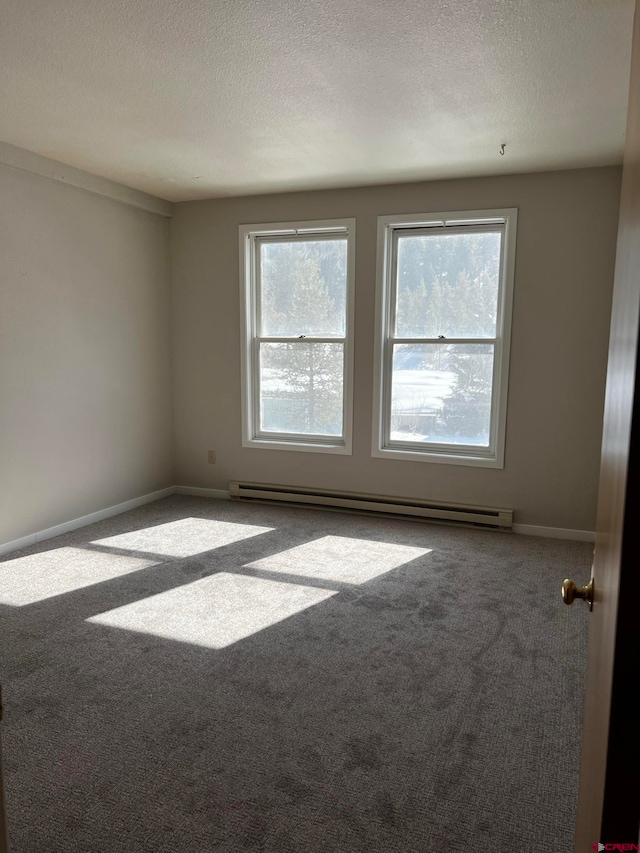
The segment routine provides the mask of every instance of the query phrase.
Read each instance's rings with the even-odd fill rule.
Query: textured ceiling
[[[0,140],[171,200],[619,163],[625,127],[633,0],[286,0],[0,0]]]

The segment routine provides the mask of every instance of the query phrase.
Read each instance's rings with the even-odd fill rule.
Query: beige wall
[[[617,225],[621,169],[607,168],[344,190],[238,198],[179,204],[172,224],[173,334],[176,484],[226,489],[231,478],[513,507],[518,523],[576,529],[594,530],[607,346]],[[370,456],[375,272],[376,217],[383,214],[491,208],[519,207],[513,330],[505,470],[375,459]],[[331,218],[357,217],[354,453],[351,457],[241,447],[238,224]],[[207,449],[217,450],[217,465],[207,465]]]
[[[165,218],[34,175],[0,166],[0,544],[170,485],[172,481],[169,335],[168,224]]]
[[[177,205],[172,227],[175,465],[172,470],[167,220],[160,216],[25,172],[0,166],[0,544],[176,483],[226,490],[230,479],[247,479],[514,507],[518,523],[593,530],[595,512],[607,341],[621,171],[618,167],[423,184],[228,199]],[[370,457],[376,215],[513,206],[520,208],[505,470],[374,459]],[[240,412],[238,224],[353,216],[357,217],[356,342],[354,453],[352,457],[241,448]],[[207,465],[206,450],[217,450],[218,464]]]

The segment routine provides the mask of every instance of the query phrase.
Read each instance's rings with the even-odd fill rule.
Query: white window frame
[[[504,468],[509,360],[511,336],[517,208],[472,211],[384,216],[378,217],[377,261],[376,326],[372,457],[495,468]],[[392,358],[392,340],[405,341],[393,337],[396,258],[397,235],[410,230],[460,233],[464,230],[499,225],[504,228],[500,269],[496,337],[473,339],[407,339],[407,343],[491,343],[495,346],[494,357],[489,448],[463,445],[390,441]]]
[[[241,344],[242,419],[243,447],[352,455],[353,387],[355,249],[356,219],[350,218],[327,220],[241,225],[239,229],[240,244]],[[261,342],[299,342],[299,338],[279,336],[259,336],[260,291],[258,278],[257,248],[261,240],[270,239],[322,237],[328,238],[332,236],[347,237],[346,321],[344,337],[305,337],[304,343],[344,343],[343,418],[343,433],[341,437],[287,433],[271,433],[260,431],[259,347]]]

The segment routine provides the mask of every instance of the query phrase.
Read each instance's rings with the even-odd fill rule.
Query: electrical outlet
[[[215,464],[216,462],[216,452],[211,450],[209,451],[208,452],[208,463],[211,464]]]

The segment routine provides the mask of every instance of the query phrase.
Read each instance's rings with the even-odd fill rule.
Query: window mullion
[[[495,345],[499,340],[499,338],[491,337],[455,338],[422,338],[418,337],[412,338],[401,338],[390,335],[389,340],[395,344],[405,344],[409,345],[416,344],[443,345],[469,345],[480,344]]]
[[[276,343],[299,344],[325,344],[340,343],[344,345],[346,342],[346,337],[320,337],[306,336],[288,337],[262,336],[256,335],[255,338],[259,343]]]

